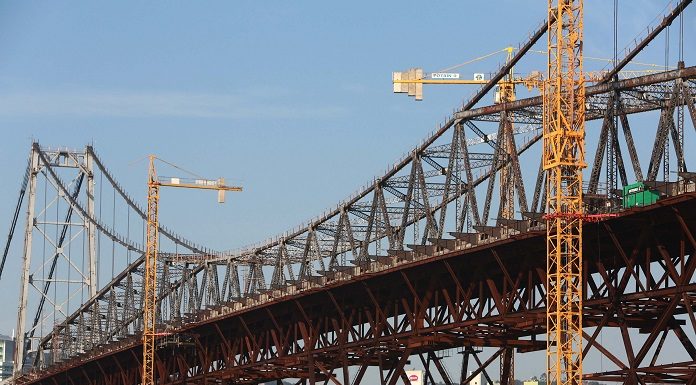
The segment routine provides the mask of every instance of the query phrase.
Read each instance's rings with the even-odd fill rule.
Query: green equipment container
[[[623,208],[628,208],[651,205],[655,203],[659,198],[659,192],[647,188],[643,182],[639,182],[623,187],[623,202],[622,204]]]

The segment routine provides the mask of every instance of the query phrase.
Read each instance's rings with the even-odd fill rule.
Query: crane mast
[[[160,187],[158,181],[154,162],[156,157],[150,155],[149,160],[147,214],[146,237],[146,255],[145,262],[143,318],[143,369],[142,376],[143,378],[142,385],[154,385],[154,363],[156,324],[155,320],[156,316],[156,284],[158,241],[159,224],[158,223],[159,191]]]
[[[501,170],[500,195],[500,217],[506,219],[513,219],[514,215],[514,205],[515,187],[513,177],[512,162],[505,162]],[[512,112],[505,111],[500,123],[502,136],[498,139],[502,150],[502,155],[507,159],[511,158],[512,153],[517,151],[514,144]],[[511,67],[503,81],[499,82],[496,100],[497,103],[506,103],[516,100],[515,87],[514,67]],[[509,63],[512,59],[512,47],[508,47],[506,63]]]
[[[580,385],[582,380],[582,325],[583,291],[582,227],[584,214],[582,203],[582,173],[585,166],[585,97],[582,48],[583,36],[583,0],[548,0],[548,81],[545,88],[543,114],[543,165],[547,175],[547,212],[546,216],[547,232],[547,384],[552,385]]]

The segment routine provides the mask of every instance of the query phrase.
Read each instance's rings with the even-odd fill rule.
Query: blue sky
[[[426,88],[423,103],[391,93],[391,72],[419,65],[431,72],[523,41],[545,17],[546,1],[494,1],[388,2],[254,1],[168,2],[66,2],[0,1],[0,127],[4,132],[0,148],[0,198],[0,233],[6,233],[32,139],[44,145],[80,148],[90,142],[132,196],[145,198],[146,163],[139,161],[150,152],[204,175],[227,177],[228,181],[242,184],[246,191],[229,197],[227,206],[217,207],[210,197],[191,197],[190,193],[166,192],[162,204],[161,220],[188,237],[218,249],[229,249],[264,239],[308,219],[347,196],[417,144],[474,90],[467,88]],[[586,1],[586,56],[612,57],[612,1]],[[668,0],[621,0],[620,48],[624,47],[666,8]],[[503,55],[463,68],[461,73],[492,72],[505,59]],[[664,45],[654,45],[639,59],[664,64]],[[696,13],[692,6],[685,15],[685,35],[696,33]],[[3,275],[0,289],[14,292],[19,283],[9,275]],[[7,332],[14,326],[14,315],[0,315],[0,331]],[[538,55],[521,71],[543,70],[544,56]],[[686,40],[686,61],[693,64],[695,42]],[[675,65],[677,28],[672,29],[671,65]],[[589,68],[600,69],[607,63],[588,62]]]
[[[426,99],[419,103],[391,93],[390,72],[419,65],[431,72],[524,41],[545,16],[545,2],[445,2],[437,3],[357,2],[330,4],[323,2],[244,1],[196,3],[142,2],[0,2],[0,125],[6,132],[0,153],[4,183],[0,195],[13,201],[31,139],[38,139],[43,145],[81,147],[91,142],[133,195],[144,195],[145,164],[131,164],[150,152],[206,175],[221,175],[245,185],[247,191],[234,197],[231,206],[221,209],[218,218],[244,217],[244,227],[233,234],[183,228],[179,230],[219,249],[240,246],[283,230],[327,208],[376,175],[433,129],[474,90],[453,87],[425,88]],[[586,13],[586,56],[611,57],[611,1],[588,2]],[[622,1],[621,48],[664,9],[668,0]],[[500,56],[462,68],[463,74],[493,71],[505,56]],[[525,70],[543,70],[544,56],[537,53]],[[663,50],[658,47],[645,61],[663,63]],[[687,32],[694,30],[694,12],[687,12]],[[0,207],[0,218],[8,218],[12,203]],[[178,221],[164,209],[162,217],[174,226]],[[607,63],[588,61],[588,67],[599,69]]]

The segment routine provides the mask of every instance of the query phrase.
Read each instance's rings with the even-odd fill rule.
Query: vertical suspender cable
[[[669,151],[669,135],[667,135],[664,142],[663,163],[663,180],[665,183],[669,181],[669,169],[670,171],[669,160],[670,156]],[[665,31],[665,52],[664,61],[665,71],[669,71],[669,63],[670,41],[670,26],[668,26]],[[666,120],[663,124],[668,124]],[[672,117],[666,117],[669,119]]]

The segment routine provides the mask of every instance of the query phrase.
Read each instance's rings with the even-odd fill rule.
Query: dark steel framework
[[[490,367],[491,363],[511,349],[526,352],[545,349],[545,321],[545,232],[541,226],[506,239],[483,241],[472,247],[441,248],[435,255],[415,253],[381,262],[387,267],[346,280],[328,281],[313,290],[294,291],[289,288],[265,295],[283,296],[282,300],[259,301],[250,298],[240,307],[227,305],[198,313],[199,320],[176,331],[190,340],[189,344],[163,339],[156,361],[157,384],[213,383],[217,380],[233,383],[256,383],[293,377],[303,383],[360,384],[368,367],[377,366],[384,375],[382,384],[397,384],[410,357],[432,363],[447,384],[457,383],[440,364],[436,351],[463,347],[464,358],[475,364],[472,375],[463,375],[463,383]],[[696,264],[696,185],[692,179],[671,186],[681,193],[654,206],[634,209],[604,222],[586,224],[585,325],[585,355],[597,351],[616,369],[585,374],[585,379],[634,383],[691,383],[696,375],[696,349],[690,336],[696,324],[693,310],[696,286],[693,275]],[[25,382],[40,384],[131,384],[139,382],[140,340],[132,338],[100,347],[25,378]],[[624,353],[600,343],[599,334],[613,328],[620,331]],[[483,362],[476,353],[476,347],[496,347],[495,352]],[[684,359],[680,362],[665,361],[666,343]]]
[[[540,98],[527,98],[504,104],[476,107],[494,85],[494,78],[457,113],[390,170],[337,207],[298,229],[241,251],[213,252],[160,228],[169,245],[159,270],[157,322],[164,335],[156,364],[157,384],[200,383],[216,379],[240,384],[291,378],[310,383],[360,384],[368,367],[379,366],[383,384],[396,384],[407,361],[416,357],[448,383],[470,381],[466,368],[456,380],[449,375],[437,351],[459,346],[464,366],[476,363],[474,373],[488,376],[492,362],[501,362],[504,385],[513,353],[545,349],[544,333],[545,231],[540,223],[545,209],[544,174],[531,175],[520,166],[521,158],[537,150],[542,120]],[[587,122],[602,122],[598,130],[588,127],[588,133],[599,137],[586,198],[588,212],[618,212],[618,195],[599,182],[605,163],[616,164],[622,185],[632,178],[646,183],[670,198],[649,209],[637,209],[603,223],[587,224],[585,291],[586,354],[596,351],[614,364],[616,370],[589,374],[585,378],[633,383],[694,381],[694,349],[689,327],[696,327],[691,301],[693,296],[693,174],[688,171],[683,121],[673,119],[676,111],[684,107],[695,124],[696,66],[640,77],[609,81],[692,1],[682,1],[603,81],[587,88]],[[56,173],[45,149],[34,145],[42,171],[36,175],[51,181],[70,208],[88,220],[103,237],[138,256],[94,295],[28,347],[33,353],[33,370],[17,380],[22,383],[137,384],[141,357],[138,335],[142,327],[143,246],[125,236],[86,208]],[[659,111],[655,139],[646,170],[642,169],[629,115]],[[517,219],[501,218],[502,205],[495,193],[499,170],[509,165],[513,172],[509,180],[515,192]],[[135,217],[144,218],[144,211],[126,194],[89,146],[97,171]],[[596,342],[603,329],[619,329],[625,350],[625,358]],[[672,337],[685,352],[683,363],[662,363],[660,352]],[[544,22],[507,65],[515,65],[547,30]],[[669,157],[676,158],[677,181],[657,180],[657,169],[669,167]],[[507,156],[497,143],[507,139],[517,150]],[[636,330],[649,336],[639,347],[630,335]],[[496,352],[485,360],[476,347],[496,347]],[[27,189],[23,184],[18,210]],[[497,74],[508,73],[506,65]]]

